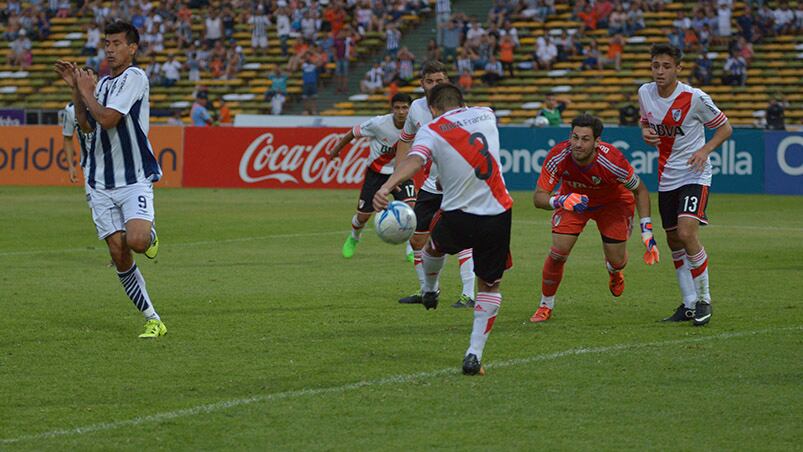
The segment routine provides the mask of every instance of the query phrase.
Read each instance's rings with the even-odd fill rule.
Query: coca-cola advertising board
[[[327,151],[331,150],[348,128],[231,128],[187,127],[185,138],[184,169],[183,184],[188,187],[247,187],[270,188],[359,188],[363,181],[369,150],[368,139],[359,139],[346,146],[340,153],[339,157],[331,160],[327,156]]]

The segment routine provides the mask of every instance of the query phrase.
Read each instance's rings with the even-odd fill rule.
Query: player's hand
[[[585,195],[573,193],[552,197],[550,201],[554,209],[560,207],[566,210],[573,211],[580,213],[584,212],[588,208],[589,198]]]
[[[651,217],[645,217],[640,220],[641,226],[641,231],[642,241],[646,248],[646,251],[643,257],[644,262],[648,265],[652,265],[659,262],[660,258],[660,254],[655,240],[653,235]]]
[[[375,211],[381,211],[385,209],[389,204],[388,197],[390,195],[392,187],[387,187],[384,185],[377,190],[373,199],[373,204]]]
[[[705,149],[700,149],[694,153],[687,163],[692,170],[697,173],[702,173],[708,160],[709,153],[704,150]]]
[[[647,127],[642,129],[642,136],[644,140],[647,144],[655,146],[660,143],[660,138],[651,128]]]
[[[93,76],[87,71],[82,69],[75,69],[75,79],[77,87],[83,92],[92,95],[95,90],[96,83]]]
[[[75,76],[76,66],[74,63],[62,60],[58,60],[54,66],[55,70],[58,74],[67,84],[70,88],[74,88],[76,86],[75,81]]]
[[[75,167],[71,162],[68,166],[69,179],[71,183],[75,183],[78,181],[77,174]]]

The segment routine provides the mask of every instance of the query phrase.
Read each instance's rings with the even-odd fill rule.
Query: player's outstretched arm
[[[646,186],[643,182],[639,181],[638,185],[632,190],[636,199],[636,208],[640,218],[640,222],[642,241],[646,249],[643,259],[646,264],[652,265],[660,261],[660,253],[653,235],[651,215],[651,208],[649,192]]]
[[[708,156],[726,140],[732,135],[732,127],[728,121],[727,121],[718,128],[710,140],[700,149],[694,153],[688,161],[688,164],[693,171],[700,173],[704,171]]]
[[[396,166],[394,172],[376,193],[373,200],[373,205],[376,211],[380,211],[386,208],[389,202],[387,198],[391,192],[402,182],[411,179],[424,166],[424,162],[423,158],[416,155],[412,155],[407,157]]]
[[[353,130],[349,130],[349,132],[344,135],[338,142],[328,153],[328,157],[331,159],[337,157],[343,148],[354,139]]]

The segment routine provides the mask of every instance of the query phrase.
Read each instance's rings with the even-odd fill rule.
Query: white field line
[[[128,427],[136,427],[143,424],[158,423],[178,418],[189,417],[257,403],[285,400],[309,396],[322,396],[366,388],[394,384],[400,384],[442,376],[461,377],[456,366],[432,371],[391,376],[379,379],[360,381],[339,386],[320,388],[312,388],[257,395],[251,397],[229,400],[124,420],[93,424],[81,427],[55,430],[11,438],[0,439],[0,444],[12,444],[25,441],[42,440],[67,436],[73,436]],[[762,334],[783,331],[803,330],[803,326],[788,327],[725,333],[709,336],[653,342],[623,344],[601,347],[576,348],[563,351],[489,363],[486,369],[497,369],[527,365],[538,362],[553,361],[561,358],[581,355],[626,352],[646,348],[678,345]]]

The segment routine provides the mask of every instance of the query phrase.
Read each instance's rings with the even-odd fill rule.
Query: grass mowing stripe
[[[37,434],[4,439],[0,440],[0,444],[12,444],[26,441],[47,439],[64,436],[79,435],[162,421],[214,412],[234,407],[248,405],[256,403],[345,392],[362,388],[409,382],[445,375],[459,375],[459,370],[453,367],[432,371],[392,376],[375,380],[362,381],[334,387],[322,388],[309,388],[254,396],[247,398],[229,400],[178,410],[125,420],[91,425],[63,430],[54,430]],[[620,344],[602,347],[576,348],[563,351],[491,363],[485,367],[489,369],[496,369],[526,365],[532,363],[556,360],[565,357],[593,354],[612,353],[654,347],[668,346],[755,335],[773,332],[803,330],[803,325],[787,327],[725,333],[709,336],[672,340],[640,343]]]

